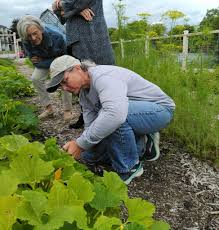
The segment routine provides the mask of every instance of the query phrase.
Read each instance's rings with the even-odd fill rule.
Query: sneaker
[[[53,110],[47,109],[39,115],[38,118],[42,120],[43,119],[50,118],[48,117],[53,117],[54,113]]]
[[[83,116],[82,112],[77,122],[69,125],[69,128],[77,129],[82,128],[84,124]]]
[[[73,119],[73,115],[71,111],[64,111],[64,121],[67,122]]]
[[[131,172],[125,173],[121,173],[120,176],[122,180],[123,180],[126,185],[128,185],[134,178],[139,177],[143,174],[143,168],[141,163],[140,162],[134,166],[130,171]]]
[[[160,155],[160,151],[159,146],[160,136],[159,132],[157,132],[153,134],[149,134],[145,136],[147,136],[146,149],[146,150],[142,158],[143,160],[150,161],[154,161],[158,159]]]

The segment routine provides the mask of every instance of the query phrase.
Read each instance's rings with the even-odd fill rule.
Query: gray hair
[[[81,68],[84,72],[88,71],[88,68],[91,67],[95,67],[96,66],[95,62],[91,61],[93,60],[86,59],[79,62],[82,64],[80,64]],[[72,66],[68,68],[64,71],[71,72],[73,70],[74,66]]]
[[[81,63],[81,68],[83,71],[87,71],[89,67],[95,67],[96,65],[94,61],[93,63],[93,61],[89,59],[84,59],[86,60],[82,60]]]
[[[43,31],[44,30],[44,26],[41,20],[38,18],[34,16],[28,15],[24,16],[19,20],[19,21],[17,25],[17,29],[19,36],[22,40],[27,40],[27,30],[29,26],[34,25],[36,26]]]

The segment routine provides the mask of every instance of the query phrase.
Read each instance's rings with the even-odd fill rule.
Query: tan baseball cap
[[[68,69],[72,67],[77,65],[81,65],[81,62],[77,59],[71,56],[67,55],[64,55],[54,59],[50,66],[50,72],[51,80],[47,86],[47,92],[51,93],[56,91],[64,77],[64,72]]]

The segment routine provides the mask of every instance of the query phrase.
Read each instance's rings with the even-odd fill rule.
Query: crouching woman
[[[37,91],[41,104],[45,109],[43,113],[39,115],[39,119],[43,119],[53,115],[53,110],[51,102],[47,91],[46,90],[45,81],[49,72],[50,65],[55,58],[60,56],[66,53],[66,45],[64,37],[60,33],[49,28],[43,25],[40,19],[34,16],[28,15],[20,19],[17,25],[17,30],[19,35],[22,40],[24,50],[26,55],[28,56],[35,67],[31,79],[33,83],[34,87]],[[63,95],[64,117],[65,120],[70,120],[72,116],[71,114],[72,106],[72,96],[69,92],[64,92]]]
[[[159,147],[159,131],[167,126],[171,121],[175,107],[174,101],[156,85],[148,81],[136,73],[130,70],[121,67],[109,65],[100,65],[94,66],[93,64],[81,62],[77,59],[67,55],[65,55],[54,60],[50,66],[52,79],[47,88],[47,92],[53,92],[60,86],[64,91],[68,91],[79,95],[80,103],[82,107],[85,124],[85,129],[80,137],[65,144],[63,148],[76,159],[80,159],[87,164],[100,164],[104,163],[109,164],[120,176],[128,185],[134,177],[142,176],[143,168],[141,164],[142,159],[150,161],[157,160],[160,154]]]

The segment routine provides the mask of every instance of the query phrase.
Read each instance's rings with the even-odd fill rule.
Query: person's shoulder
[[[62,36],[63,38],[63,35],[57,28],[53,26],[47,26],[49,25],[45,26],[45,31],[48,33],[58,36]]]

